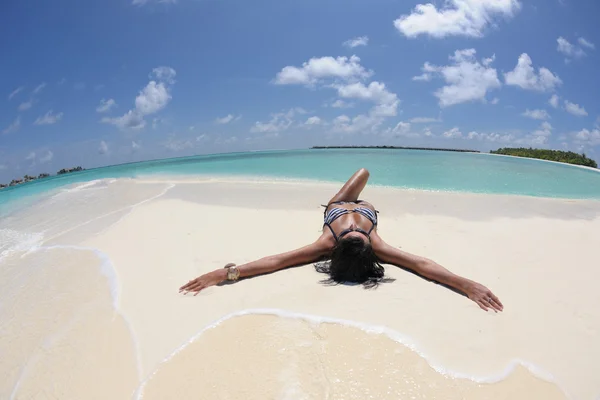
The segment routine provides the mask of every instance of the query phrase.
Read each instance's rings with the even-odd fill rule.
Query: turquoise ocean
[[[24,207],[43,195],[51,193],[72,184],[107,178],[129,178],[159,176],[248,176],[271,177],[279,179],[308,179],[332,182],[344,182],[357,168],[364,167],[371,171],[370,184],[411,189],[493,194],[505,194],[574,199],[600,199],[600,172],[569,165],[536,160],[477,153],[388,149],[306,149],[205,155],[148,161],[91,169],[75,173],[52,177],[0,190],[0,216],[18,208]]]

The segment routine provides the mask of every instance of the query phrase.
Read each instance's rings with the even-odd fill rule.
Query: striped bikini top
[[[377,216],[376,211],[366,207],[358,207],[353,209],[349,209],[338,207],[334,207],[324,213],[324,225],[328,226],[336,241],[352,231],[356,231],[366,236],[370,239],[370,234],[377,224]],[[343,231],[337,236],[330,224],[343,215],[349,214],[350,213],[357,213],[368,219],[372,224],[371,229],[367,232],[360,228],[349,228]],[[329,204],[336,204],[353,203],[355,202],[335,202]],[[361,200],[354,203],[360,204]]]

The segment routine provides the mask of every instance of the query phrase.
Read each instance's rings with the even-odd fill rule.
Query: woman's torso
[[[340,208],[353,211],[341,215],[329,224],[333,230],[338,233],[353,226],[357,227],[367,232],[377,229],[376,227],[370,219],[364,215],[358,212],[352,212],[358,208],[365,208],[371,210],[376,219],[376,211],[374,207],[371,203],[364,201],[357,202],[347,202],[339,203],[341,202],[331,203],[325,210],[325,217],[333,209]]]

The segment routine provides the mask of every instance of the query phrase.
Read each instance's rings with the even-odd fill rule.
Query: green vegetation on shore
[[[584,154],[579,154],[569,151],[525,148],[499,148],[501,149],[489,151],[490,153],[495,154],[507,155],[521,157],[540,159],[559,162],[592,167],[597,169],[597,162],[589,158]]]
[[[49,177],[51,175],[47,173],[40,173],[37,177],[28,175],[26,175],[21,179],[14,179],[8,184],[0,184],[0,189],[10,186],[15,186],[24,183],[45,178]],[[85,170],[80,166],[75,167],[67,169],[62,169],[57,172],[57,175],[67,174],[68,173],[81,171]]]
[[[394,146],[314,146],[310,149],[393,149],[416,150],[441,151],[464,152],[481,153],[477,150],[461,149],[441,148],[414,147]]]

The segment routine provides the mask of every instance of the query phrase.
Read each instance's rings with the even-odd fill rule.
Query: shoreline
[[[344,182],[340,181],[331,181],[307,178],[297,178],[279,177],[256,175],[225,175],[207,174],[205,175],[198,174],[194,175],[143,175],[133,178],[115,178],[118,179],[131,179],[142,183],[173,183],[177,184],[196,183],[200,184],[221,183],[257,184],[308,185],[335,186],[338,190]],[[502,193],[480,192],[453,190],[442,190],[385,185],[373,183],[369,183],[368,186],[374,188],[411,193],[434,193],[456,195],[464,195],[520,198],[566,201],[600,202],[600,198],[578,198],[541,196],[512,193]],[[578,166],[582,168],[589,168],[591,167]],[[156,179],[160,177],[165,179]]]

